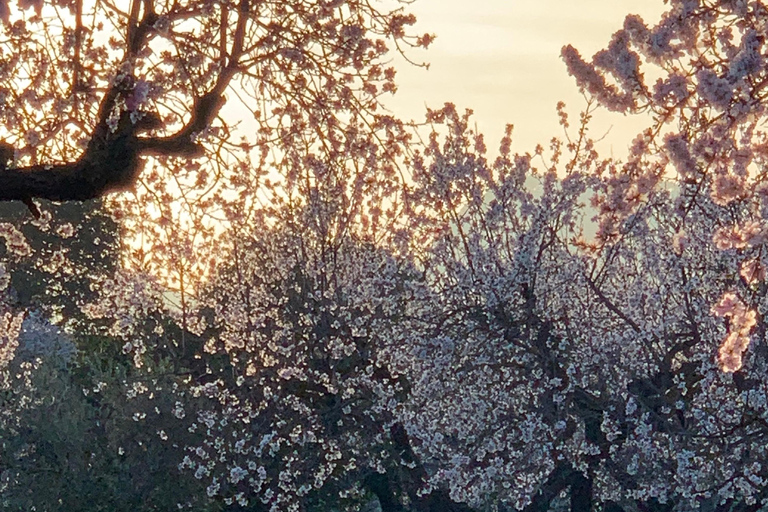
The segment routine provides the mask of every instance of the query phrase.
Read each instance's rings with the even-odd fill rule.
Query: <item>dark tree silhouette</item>
[[[363,0],[306,2],[295,1],[209,0],[176,1],[132,0],[128,12],[110,2],[75,0],[64,2],[20,2],[37,10],[16,12],[4,1],[1,15],[7,40],[0,44],[0,53],[5,61],[0,78],[0,124],[10,133],[0,150],[0,201],[22,200],[37,214],[30,198],[58,201],[81,201],[132,188],[139,178],[146,156],[186,160],[204,156],[222,166],[226,152],[271,143],[276,147],[305,143],[315,134],[342,129],[350,116],[376,111],[380,93],[394,90],[393,71],[382,69],[381,57],[387,52],[387,38],[400,49],[404,45],[428,45],[430,37],[408,39],[403,29],[415,20],[398,9],[385,13]],[[221,119],[212,131],[227,96],[237,99],[246,118],[256,121],[255,137],[227,145],[232,125],[243,119]],[[211,183],[198,180],[198,189]]]

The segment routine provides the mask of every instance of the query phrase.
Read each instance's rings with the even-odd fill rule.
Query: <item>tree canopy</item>
[[[387,51],[429,45],[433,36],[409,36],[407,4],[376,4],[363,0],[134,2],[126,12],[109,1],[0,2],[0,123],[6,131],[0,186],[0,296],[0,505],[10,510],[124,510],[385,511],[759,511],[768,504],[768,356],[764,314],[768,304],[766,101],[768,12],[761,1],[668,0],[668,10],[654,26],[631,14],[603,50],[588,59],[567,45],[561,55],[587,102],[574,127],[563,104],[557,110],[565,135],[526,153],[512,153],[511,125],[492,160],[470,116],[450,104],[429,111],[419,127],[384,113],[380,96],[396,89]],[[596,108],[645,117],[649,127],[632,140],[625,160],[601,156],[589,131]]]

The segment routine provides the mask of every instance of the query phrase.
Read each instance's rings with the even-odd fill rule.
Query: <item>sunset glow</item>
[[[552,136],[563,134],[554,109],[558,101],[564,101],[570,114],[575,115],[586,105],[573,79],[569,77],[560,56],[562,45],[571,44],[587,57],[604,47],[614,32],[620,29],[627,14],[639,14],[650,23],[657,21],[664,6],[661,2],[642,2],[635,0],[590,0],[575,2],[567,0],[527,1],[481,0],[471,3],[458,0],[419,0],[411,6],[418,19],[417,31],[433,33],[438,37],[428,51],[410,52],[413,59],[430,63],[428,71],[398,62],[398,92],[389,102],[393,111],[407,118],[422,120],[426,107],[439,108],[447,101],[454,102],[459,109],[472,108],[480,132],[485,134],[489,150],[495,153],[506,124],[514,124],[513,151],[531,152],[537,143],[546,144]],[[610,129],[602,147],[618,156],[626,152],[626,144],[648,121],[643,119],[625,117],[601,112],[596,117],[592,134],[598,137]]]

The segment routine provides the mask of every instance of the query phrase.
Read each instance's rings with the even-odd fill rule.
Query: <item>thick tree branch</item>
[[[195,157],[202,155],[202,148],[193,139],[196,135],[209,127],[225,102],[224,98],[216,86],[213,90],[195,101],[191,117],[187,124],[174,135],[166,137],[143,138],[138,140],[137,150],[142,154],[170,156]]]
[[[21,168],[0,170],[0,201],[19,200],[27,202],[32,198],[40,198],[54,201],[85,200],[99,197],[107,193],[128,188],[134,183],[140,170],[140,164],[136,131],[144,127],[145,123],[132,124],[129,113],[124,113],[117,124],[117,129],[113,132],[107,128],[97,129],[87,148],[76,162],[52,165],[42,164]]]
[[[133,90],[135,79],[129,75],[118,75],[100,103],[96,126],[89,145],[77,161],[63,164],[42,164],[12,169],[0,169],[0,201],[20,200],[30,205],[32,197],[57,201],[86,200],[96,198],[111,192],[126,190],[134,185],[140,173],[143,156],[172,156],[190,158],[203,156],[203,148],[193,139],[211,125],[225,101],[223,93],[237,72],[243,50],[250,7],[250,0],[241,0],[238,7],[238,16],[230,51],[222,55],[223,66],[213,87],[200,97],[195,99],[190,118],[177,133],[164,137],[141,137],[140,133],[161,127],[156,116],[148,115],[137,122],[132,122],[129,111],[120,112],[118,124],[114,127],[114,117],[120,98]],[[126,61],[130,61],[151,36],[157,17],[150,0],[134,0],[128,22]],[[144,4],[143,14],[139,20],[140,4]]]
[[[55,201],[84,200],[100,197],[110,192],[126,190],[134,185],[141,170],[142,156],[173,156],[190,158],[202,156],[202,147],[193,140],[194,136],[209,127],[224,102],[223,96],[214,92],[205,95],[196,101],[190,120],[176,134],[166,137],[139,137],[140,132],[161,127],[156,117],[149,114],[134,124],[129,112],[123,112],[114,131],[109,126],[109,111],[105,108],[102,114],[104,121],[97,126],[88,147],[77,161],[63,164],[42,164],[13,169],[0,170],[0,201],[19,200],[26,201],[33,197]],[[117,98],[119,91],[115,86],[106,95]]]

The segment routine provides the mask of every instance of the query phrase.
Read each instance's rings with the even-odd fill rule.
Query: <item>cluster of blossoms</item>
[[[733,293],[726,293],[717,305],[713,307],[713,313],[717,316],[728,318],[730,322],[729,328],[730,332],[720,347],[718,359],[724,371],[733,372],[739,370],[742,366],[742,355],[749,346],[749,333],[757,323],[755,310],[748,310],[743,302]]]
[[[720,228],[715,231],[713,235],[713,242],[717,248],[721,250],[734,249],[742,249],[757,246],[763,243],[762,236],[763,229],[760,223],[756,221],[749,221],[740,225],[738,224]]]
[[[21,331],[25,315],[7,306],[10,298],[10,276],[4,264],[0,261],[0,370],[9,364],[14,356],[19,342],[18,338]],[[22,234],[10,224],[1,224],[0,233],[3,237],[8,254],[14,258],[29,256],[30,248],[26,243]]]

